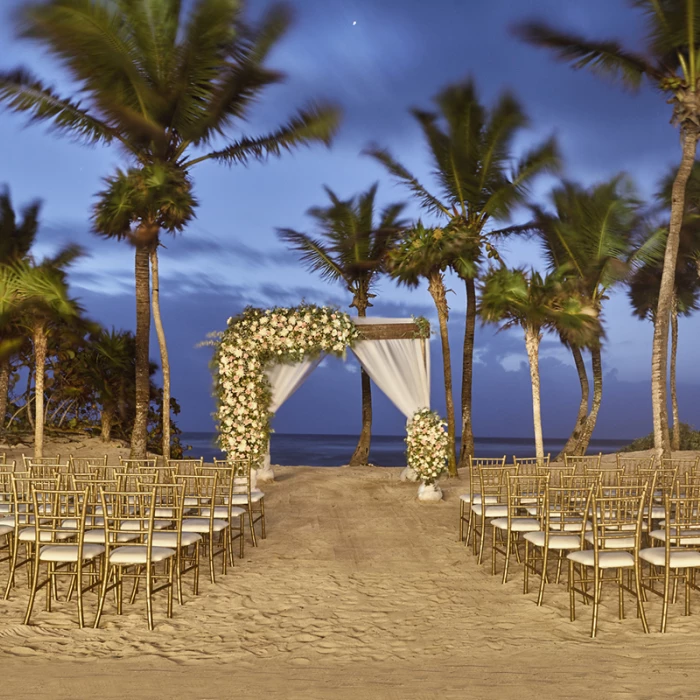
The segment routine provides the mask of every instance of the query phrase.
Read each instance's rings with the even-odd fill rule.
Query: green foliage
[[[700,451],[700,431],[694,429],[694,427],[684,423],[679,423],[680,433],[680,450]],[[654,438],[653,433],[638,439],[620,450],[622,452],[628,452],[649,450],[654,448]]]

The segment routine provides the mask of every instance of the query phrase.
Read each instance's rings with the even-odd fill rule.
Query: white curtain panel
[[[322,356],[314,359],[306,359],[299,363],[291,364],[277,364],[269,366],[265,371],[272,388],[272,395],[270,411],[275,414],[283,404],[301,385],[321,361]],[[268,474],[270,469],[270,447],[269,442],[262,471]]]
[[[368,340],[358,342],[353,349],[361,364],[378,387],[409,420],[416,411],[430,406],[430,366],[429,343],[423,339],[392,339],[390,340]],[[387,319],[382,322],[397,323],[394,319]]]

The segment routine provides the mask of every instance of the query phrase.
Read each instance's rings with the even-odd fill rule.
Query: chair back
[[[146,482],[142,482],[137,485],[140,491],[149,492],[155,488],[155,518],[173,521],[176,530],[181,534],[181,527],[184,509],[184,483],[176,484],[172,483],[164,484],[153,484]],[[180,536],[177,541],[180,542]]]
[[[600,468],[602,457],[602,452],[597,455],[587,455],[581,456],[564,454],[565,466],[574,466],[579,472],[583,472],[587,468],[593,468],[597,469]]]
[[[648,457],[640,457],[622,456],[618,453],[616,456],[616,462],[619,469],[623,470],[625,475],[635,475],[639,470],[643,470],[647,471],[653,469],[655,460],[655,455]]]
[[[80,563],[84,560],[82,555],[86,523],[86,516],[89,503],[88,490],[81,491],[57,489],[34,488],[32,492],[34,513],[41,513],[41,517],[34,518],[35,542],[39,543],[44,546],[48,545],[62,547],[78,547],[78,556],[74,560]]]
[[[108,562],[110,549],[117,547],[146,547],[146,559],[145,566],[150,566],[152,551],[152,538],[155,516],[156,492],[154,486],[148,490],[118,490],[112,491],[100,488],[101,512],[109,515],[105,519],[105,543],[107,560]]]
[[[14,527],[16,532],[20,529],[33,524],[35,519],[34,514],[34,500],[33,493],[35,489],[50,491],[54,491],[59,489],[59,477],[47,479],[37,479],[30,476],[18,476],[17,473],[12,475],[12,491],[13,495],[12,506],[12,511],[14,518]],[[35,511],[40,514],[43,511]]]
[[[508,503],[508,477],[512,474],[517,474],[517,467],[510,466],[482,466],[478,468],[480,491],[482,503],[486,504],[488,502],[505,505]]]
[[[548,469],[550,464],[550,453],[547,453],[542,460],[535,457],[518,457],[513,454],[513,465],[518,467],[518,474],[523,475],[528,474],[536,476],[540,470]]]
[[[187,518],[209,519],[210,531],[213,531],[213,524],[215,513],[214,505],[216,500],[217,494],[218,471],[210,474],[180,475],[175,475],[175,483],[182,486],[184,507],[187,511]]]
[[[549,475],[549,486],[559,487],[562,486],[562,476],[573,476],[577,467],[573,466],[550,465],[546,466],[539,466],[536,471],[537,475],[544,476]]]
[[[676,475],[682,478],[686,473],[695,474],[698,470],[698,464],[700,461],[700,457],[695,458],[662,458],[658,468],[663,471],[674,471]]]
[[[139,468],[138,473],[139,476],[145,476],[147,475],[155,479],[154,483],[159,484],[172,484],[174,483],[173,479],[177,471],[175,467],[165,464],[167,465],[159,465],[152,467],[143,467]]]
[[[553,486],[549,485],[547,489],[547,497],[542,528],[546,534],[545,546],[548,546],[548,537],[557,535],[576,536],[580,538],[580,550],[585,547],[585,534],[591,527],[589,519],[590,509],[594,487],[582,485],[566,486]]]
[[[470,494],[474,495],[480,493],[480,477],[479,472],[482,467],[491,468],[502,468],[505,466],[506,456],[499,458],[476,458],[470,455],[469,458],[469,464]]]
[[[594,492],[591,504],[593,533],[592,540],[594,548],[596,563],[599,552],[609,550],[632,550],[639,551],[647,490],[647,486],[631,486],[618,489],[612,488],[609,492],[615,495],[605,495],[608,491],[599,486],[598,491]]]
[[[90,465],[106,465],[108,457],[106,453],[101,457],[94,456],[88,457],[76,457],[70,453],[69,460],[73,471],[84,473]]]
[[[54,456],[40,457],[33,457],[22,454],[23,463],[25,467],[30,467],[34,465],[40,465],[45,464],[47,465],[60,463],[61,459],[60,454]]]
[[[517,474],[508,474],[506,478],[506,487],[508,511],[508,529],[510,530],[513,522],[520,519],[530,520],[537,517],[541,522],[544,517],[547,487],[549,479],[548,475],[544,476],[522,475],[518,472]]]
[[[586,489],[591,488],[597,489],[600,483],[600,472],[596,471],[588,474],[561,474],[561,485],[566,488]]]
[[[204,466],[203,458],[201,457],[198,459],[167,459],[167,465],[175,470],[175,474],[184,476],[185,475],[196,475],[196,469]]]
[[[601,467],[584,466],[584,475],[589,476],[591,475],[596,476],[597,474],[599,484],[605,487],[613,487],[617,485],[621,476],[623,475],[623,469],[614,464]]]
[[[157,458],[133,459],[127,459],[120,457],[119,460],[121,466],[129,471],[137,472],[140,467],[155,467],[157,463]]]

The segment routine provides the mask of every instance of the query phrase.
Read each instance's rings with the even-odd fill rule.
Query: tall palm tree
[[[554,213],[549,212],[538,206],[531,207],[533,221],[542,243],[542,249],[551,272],[563,268],[569,270],[570,279],[575,279],[579,292],[586,304],[592,306],[600,317],[610,289],[624,280],[629,270],[629,261],[634,252],[633,239],[639,220],[640,203],[636,198],[630,182],[621,175],[587,189],[573,182],[565,181],[551,192],[551,197]],[[594,338],[586,349],[590,350],[593,378],[593,396],[589,412],[588,407],[589,384],[581,352],[584,348],[579,344],[566,342],[574,358],[581,386],[581,401],[575,427],[563,451],[570,454],[585,454],[596,423],[602,399],[603,377],[600,338]]]
[[[317,226],[319,238],[290,229],[278,229],[278,236],[300,254],[301,260],[310,271],[319,273],[324,280],[342,283],[352,296],[350,307],[355,308],[359,317],[366,317],[367,309],[373,306],[371,301],[376,295],[372,292],[378,276],[384,272],[387,254],[400,232],[407,225],[400,217],[405,205],[401,203],[391,204],[376,212],[376,197],[378,185],[374,184],[367,191],[347,200],[342,200],[329,188],[325,188],[331,204],[325,207],[313,207],[308,212]],[[350,461],[350,465],[367,465],[371,440],[372,410],[370,376],[361,368],[362,402],[362,428],[358,443]]]
[[[7,265],[26,258],[34,242],[37,233],[41,204],[37,199],[24,207],[19,221],[13,206],[9,191],[6,187],[0,190],[0,265]],[[15,345],[11,339],[12,332],[9,337],[0,331],[0,434],[4,433],[7,409],[10,374],[10,363],[12,350]]]
[[[435,111],[412,110],[426,141],[437,187],[436,192],[427,188],[386,150],[372,145],[366,152],[380,162],[394,178],[406,186],[424,209],[473,241],[469,251],[450,264],[464,283],[466,291],[466,322],[463,353],[462,390],[462,445],[460,462],[463,466],[474,448],[471,408],[474,340],[476,313],[476,279],[480,262],[486,253],[491,257],[497,254],[492,242],[500,236],[523,230],[528,227],[503,228],[503,222],[509,218],[515,208],[526,201],[529,188],[539,175],[556,170],[559,166],[558,150],[553,139],[533,147],[516,159],[514,142],[528,126],[528,120],[519,102],[509,93],[502,94],[490,109],[484,106],[472,79],[447,87],[435,97]]]
[[[417,287],[424,278],[428,283],[428,290],[435,304],[438,316],[441,340],[449,442],[448,461],[449,474],[457,475],[457,465],[455,451],[455,418],[452,381],[451,356],[448,331],[449,309],[447,302],[444,275],[451,261],[460,257],[460,251],[469,247],[472,241],[460,233],[446,229],[425,227],[420,220],[416,226],[406,232],[389,253],[387,264],[390,274],[401,284],[411,287]]]
[[[315,141],[329,143],[338,125],[339,111],[330,105],[309,105],[277,130],[260,137],[240,136],[219,149],[220,140],[226,140],[248,116],[252,105],[268,86],[281,82],[285,75],[266,66],[268,56],[289,27],[291,15],[284,6],[272,5],[256,26],[245,20],[243,0],[193,0],[190,4],[176,0],[47,0],[24,3],[18,21],[19,36],[36,42],[63,65],[72,84],[76,86],[76,99],[61,96],[24,68],[0,72],[0,100],[12,110],[26,114],[31,121],[47,121],[56,130],[88,143],[117,144],[133,168],[163,167],[187,174],[194,165],[210,160],[229,165],[264,159]],[[128,228],[121,227],[121,236],[135,243],[137,369],[136,373],[137,415],[132,435],[132,456],[144,457],[147,445],[149,319],[148,296],[150,251],[161,229],[160,216],[154,219],[151,211],[132,210]],[[96,228],[100,234],[119,227]]]
[[[524,330],[532,387],[533,416],[536,456],[538,460],[544,460],[544,450],[541,411],[539,359],[539,348],[544,330],[554,330],[572,344],[578,345],[589,342],[600,334],[597,311],[594,307],[583,302],[575,287],[565,285],[562,270],[543,277],[535,271],[528,273],[521,269],[512,270],[502,267],[488,271],[482,282],[479,312],[485,322],[501,323],[501,331],[514,326],[519,326]]]
[[[54,320],[76,318],[83,310],[68,294],[65,272],[66,267],[82,254],[78,246],[67,246],[55,256],[35,265],[28,261],[22,260],[0,268],[0,272],[6,278],[5,287],[17,321],[26,327],[31,335],[34,350],[35,368],[34,374],[35,394],[35,406],[34,429],[35,433],[34,452],[37,458],[43,456],[44,420],[44,392],[47,354],[47,335],[50,323]]]
[[[643,51],[637,53],[614,40],[597,40],[557,29],[545,22],[533,21],[521,24],[514,29],[520,37],[533,44],[551,49],[557,58],[577,69],[585,68],[621,83],[627,88],[638,89],[645,78],[661,92],[673,109],[672,123],[679,128],[681,139],[681,161],[673,183],[670,223],[654,329],[652,352],[652,400],[655,448],[667,455],[670,451],[670,439],[667,414],[667,380],[669,327],[674,295],[674,275],[683,219],[686,187],[694,164],[700,130],[700,0],[630,0],[630,4],[644,14],[646,21],[646,34]]]

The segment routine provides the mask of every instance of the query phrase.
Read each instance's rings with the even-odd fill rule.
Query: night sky
[[[506,87],[517,93],[533,123],[520,146],[556,133],[565,158],[565,176],[589,184],[626,170],[634,179],[642,195],[649,198],[658,180],[679,157],[678,133],[669,125],[670,107],[649,89],[634,96],[591,76],[556,63],[544,52],[520,43],[509,34],[509,23],[535,15],[594,36],[616,36],[635,46],[641,33],[640,17],[622,0],[468,0],[295,0],[298,21],[271,57],[270,65],[288,72],[288,82],[267,92],[243,130],[251,136],[273,128],[310,98],[327,98],[342,104],[346,117],[332,149],[316,147],[248,168],[203,164],[193,173],[199,205],[196,219],[180,237],[165,239],[161,250],[162,304],[171,357],[173,394],[183,404],[179,424],[185,430],[213,430],[209,350],[194,346],[247,305],[296,305],[302,300],[346,306],[350,302],[343,287],[325,284],[304,271],[274,235],[278,226],[309,230],[305,210],[325,202],[324,183],[346,198],[379,180],[381,203],[408,198],[361,150],[372,141],[387,147],[428,185],[432,184],[425,146],[408,108],[431,108],[431,98],[446,85],[472,75],[488,105]],[[127,244],[98,240],[89,230],[89,211],[101,179],[124,161],[114,148],[88,148],[52,134],[42,124],[25,127],[22,118],[0,112],[0,184],[8,183],[17,207],[39,196],[45,203],[37,253],[42,256],[68,241],[78,242],[91,253],[71,273],[72,290],[95,319],[108,326],[134,329],[133,251]],[[635,437],[651,430],[649,379],[652,325],[632,318],[624,291],[617,291],[606,304],[605,391],[596,437]],[[522,334],[516,330],[496,334],[493,326],[477,329],[474,426],[476,436],[532,436],[530,385]],[[355,361],[327,360],[278,414],[273,427],[280,432],[355,434],[360,424],[360,381]],[[554,338],[545,338],[541,349],[544,435],[567,436],[572,427],[579,399],[578,381],[569,355]],[[6,68],[23,63],[65,92],[71,90],[64,74],[33,45],[13,41],[9,10],[19,2],[5,0],[0,11],[0,64]],[[679,394],[682,420],[700,426],[700,405],[692,399],[697,391],[697,318],[680,321]],[[372,314],[386,316],[426,315],[438,326],[426,287],[409,292],[383,280]],[[460,367],[465,294],[458,280],[450,280],[451,332],[455,366]],[[405,419],[375,390],[375,434],[401,434]],[[509,265],[541,265],[536,242],[508,241],[501,248]],[[433,338],[433,407],[444,409],[439,340]],[[542,179],[535,194],[543,199],[555,180]],[[267,3],[249,2],[252,16]],[[158,357],[154,335],[150,355]]]

